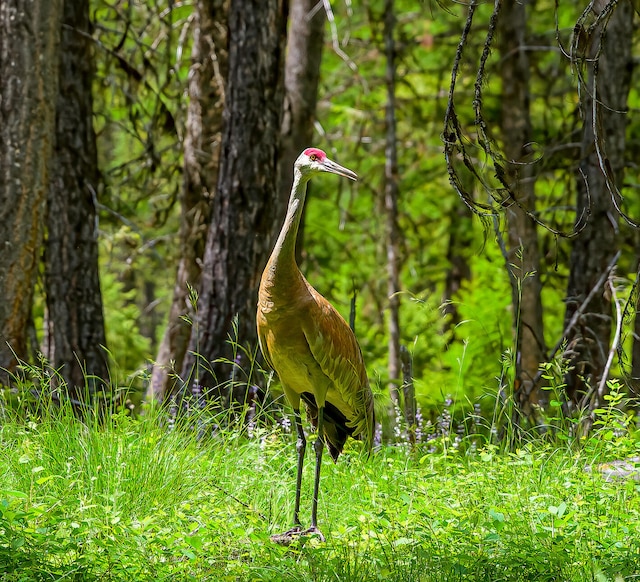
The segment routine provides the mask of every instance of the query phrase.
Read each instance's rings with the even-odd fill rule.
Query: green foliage
[[[484,412],[496,410],[500,389],[509,386],[513,353],[511,293],[505,263],[490,228],[472,217],[450,185],[443,154],[442,132],[452,65],[468,9],[466,3],[395,1],[396,81],[401,293],[400,306],[401,341],[412,353],[418,401],[425,412],[434,417],[449,394],[467,411],[480,400]],[[184,129],[193,5],[162,0],[145,3],[127,3],[120,9],[102,0],[94,0],[97,71],[95,90],[96,126],[105,185],[99,196],[101,207],[101,271],[110,351],[126,377],[155,355],[173,285],[179,215],[176,202],[181,185],[181,141]],[[353,293],[357,292],[357,329],[370,375],[382,395],[388,387],[388,299],[385,238],[384,193],[386,87],[383,28],[385,3],[377,1],[333,5],[335,19],[326,29],[314,143],[357,172],[360,180],[352,185],[326,176],[312,182],[305,219],[303,271],[311,283],[346,316]],[[568,46],[583,5],[573,2],[560,7],[542,0],[528,18],[532,125],[538,218],[565,233],[575,224],[577,144],[583,123],[577,105],[576,72],[556,45]],[[461,177],[478,201],[486,202],[496,184],[494,165],[478,144],[473,100],[474,82],[493,4],[479,4],[464,56],[456,92],[456,108],[474,166],[489,186],[475,185],[469,172]],[[571,242],[540,230],[541,273],[546,343],[553,345],[562,336]],[[500,55],[495,38],[484,81],[482,109],[496,151],[500,151]],[[453,255],[469,266],[469,275],[453,297],[446,297],[447,274],[455,270]],[[636,270],[635,235],[622,227],[627,252],[621,258],[620,275]],[[635,159],[637,115],[629,115],[629,159]],[[637,195],[619,201],[635,217]],[[635,170],[628,168],[624,188],[636,187]],[[444,298],[457,309],[457,318],[442,313]],[[638,93],[632,83],[629,112],[637,111]]]
[[[114,365],[117,360],[117,366],[126,375],[134,371],[153,356],[150,349],[150,339],[140,333],[139,321],[140,313],[139,307],[136,303],[136,289],[125,290],[123,284],[117,280],[112,272],[104,271],[101,278],[101,286],[104,308],[108,316],[105,322],[107,344],[111,353],[116,355]]]
[[[464,454],[460,448],[432,454],[426,445],[385,447],[366,460],[352,443],[337,464],[324,463],[319,520],[328,542],[321,544],[311,539],[285,548],[271,543],[269,535],[289,527],[295,471],[293,436],[282,427],[269,429],[256,425],[250,433],[218,430],[203,440],[188,425],[167,425],[164,415],[151,411],[139,421],[118,413],[104,420],[81,422],[65,409],[24,422],[8,414],[0,430],[0,573],[4,580],[74,579],[79,580],[216,579],[225,580],[333,580],[350,581],[531,580],[630,580],[640,572],[640,501],[637,463],[638,439],[627,425],[620,427],[615,398],[600,413],[594,438],[582,441],[579,449],[534,440],[506,455],[490,444]],[[313,468],[310,454],[304,473],[303,508],[308,508]],[[626,459],[628,473],[616,473],[617,461]]]

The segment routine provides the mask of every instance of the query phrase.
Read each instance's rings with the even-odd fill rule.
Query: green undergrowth
[[[249,439],[237,431],[219,432],[206,439],[197,439],[195,430],[176,428],[169,430],[155,414],[138,420],[116,415],[100,425],[82,422],[65,413],[51,419],[5,420],[0,430],[0,580],[82,580],[363,581],[378,580],[405,581],[578,581],[635,580],[640,574],[640,499],[638,482],[629,478],[606,479],[599,467],[602,463],[637,456],[635,440],[627,434],[620,437],[609,431],[582,443],[579,448],[534,442],[508,454],[490,446],[470,452],[429,453],[427,448],[384,447],[367,460],[359,455],[356,443],[333,465],[326,454],[323,466],[319,520],[327,542],[310,539],[285,548],[270,542],[269,535],[289,528],[294,493],[295,451],[292,435],[257,428]],[[304,475],[303,516],[308,519],[313,464],[310,446]]]

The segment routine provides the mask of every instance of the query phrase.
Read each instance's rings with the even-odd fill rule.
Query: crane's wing
[[[354,334],[342,316],[334,309],[332,305],[309,285],[309,291],[318,308],[312,310],[313,316],[302,321],[303,331],[313,357],[325,375],[330,379],[341,398],[353,412],[347,423],[364,442],[368,450],[372,448],[374,429],[374,413],[373,396],[370,388],[362,354]]]
[[[269,367],[273,370],[275,370],[268,348],[268,343],[265,336],[265,330],[264,326],[258,325],[257,327],[258,337],[258,341],[261,351],[266,362]]]

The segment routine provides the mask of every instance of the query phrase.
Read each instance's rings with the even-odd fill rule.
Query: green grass
[[[269,535],[290,527],[296,456],[292,436],[261,429],[251,440],[232,431],[201,442],[187,429],[168,431],[154,414],[139,420],[117,415],[102,426],[88,426],[62,413],[55,418],[28,421],[6,420],[0,429],[0,580],[60,580],[371,581],[601,581],[640,580],[640,485],[632,480],[606,481],[599,471],[587,468],[604,460],[638,454],[633,438],[606,432],[583,444],[579,451],[537,443],[509,455],[488,447],[471,454],[411,451],[406,447],[386,447],[367,460],[358,455],[356,443],[334,466],[325,455],[319,518],[327,543],[312,540],[287,548],[270,543]],[[308,519],[313,464],[309,448],[303,495],[303,517]]]

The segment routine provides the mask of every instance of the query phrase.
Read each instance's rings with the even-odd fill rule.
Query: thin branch
[[[366,93],[370,92],[365,78],[359,74],[358,66],[341,47],[339,42],[337,28],[330,0],[322,0],[322,1],[330,28],[331,33],[332,45],[334,51],[349,67],[357,77]]]
[[[468,7],[467,19],[456,52],[452,69],[443,136],[445,159],[451,184],[467,207],[475,214],[485,221],[488,216],[498,214],[500,210],[513,204],[517,205],[531,220],[554,235],[564,238],[574,238],[585,228],[590,211],[589,206],[575,223],[572,231],[562,231],[541,220],[536,214],[524,206],[516,197],[506,178],[505,166],[507,162],[500,153],[494,149],[493,142],[487,132],[487,125],[482,111],[483,85],[486,79],[486,69],[500,12],[502,0],[495,0],[475,80],[473,107],[475,114],[475,124],[479,145],[491,161],[495,170],[495,177],[499,182],[499,187],[490,185],[479,173],[473,160],[466,150],[462,129],[455,110],[454,97],[458,74],[463,52],[468,40],[478,0],[471,0]],[[462,162],[467,169],[489,194],[497,206],[491,203],[484,204],[473,199],[473,195],[465,189],[454,165],[457,153],[461,156]],[[538,162],[537,160],[520,163],[524,165]]]
[[[480,218],[485,219],[489,216],[498,213],[492,206],[475,201],[470,193],[466,191],[454,166],[454,159],[457,151],[461,154],[464,165],[480,183],[487,187],[478,173],[472,160],[465,149],[461,126],[456,114],[454,100],[456,84],[463,53],[472,25],[476,9],[478,5],[478,0],[471,0],[468,7],[467,18],[457,47],[451,74],[451,81],[449,90],[442,137],[445,147],[444,152],[450,183],[468,208]]]
[[[602,405],[606,391],[607,381],[615,353],[619,344],[622,331],[622,326],[623,318],[616,292],[615,287],[609,278],[607,282],[616,308],[616,328],[607,360],[602,376],[596,390],[595,386],[591,386],[580,402],[580,408],[584,408],[589,403],[590,412],[583,422],[583,433],[585,434],[589,432],[593,424],[594,418],[594,410],[598,407]]]
[[[620,339],[622,331],[622,313],[616,292],[615,285],[612,284],[611,279],[608,279],[608,284],[615,307],[616,311],[616,329],[605,367],[604,366],[603,374],[598,387],[597,396],[597,401],[601,402],[605,392],[606,384],[613,361]]]

